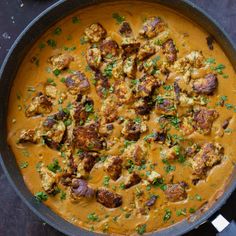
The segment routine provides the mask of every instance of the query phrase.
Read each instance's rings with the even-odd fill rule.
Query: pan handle
[[[215,227],[218,232],[216,235],[219,236],[229,236],[236,235],[236,225],[235,221],[228,222],[220,213],[215,219],[211,221],[212,225]]]

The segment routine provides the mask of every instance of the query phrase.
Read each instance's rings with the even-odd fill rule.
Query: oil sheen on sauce
[[[137,191],[135,186],[126,190],[119,188],[122,178],[115,182],[110,182],[110,189],[113,185],[117,188],[116,192],[123,196],[123,203],[121,207],[113,209],[109,209],[94,201],[89,201],[82,199],[78,202],[73,202],[65,188],[66,197],[63,201],[59,195],[49,197],[44,203],[64,219],[80,227],[97,232],[102,232],[112,234],[130,235],[139,233],[156,231],[168,227],[185,219],[191,215],[191,209],[199,210],[204,204],[214,202],[216,196],[220,195],[233,170],[236,157],[235,149],[236,119],[235,115],[236,105],[235,99],[236,95],[236,76],[231,64],[218,44],[214,42],[214,50],[209,50],[206,41],[208,34],[197,25],[184,17],[168,9],[156,4],[136,1],[123,3],[103,4],[81,10],[57,23],[38,40],[26,56],[19,69],[11,91],[8,115],[8,141],[19,165],[27,161],[28,167],[20,169],[27,186],[33,194],[42,191],[41,182],[36,166],[40,161],[47,165],[51,163],[55,157],[62,163],[63,159],[57,151],[50,149],[46,146],[29,144],[19,145],[17,141],[20,130],[34,128],[46,117],[26,118],[24,112],[25,107],[36,93],[33,88],[37,91],[42,90],[43,85],[48,78],[53,78],[57,86],[57,90],[66,91],[65,85],[59,80],[67,74],[56,76],[49,70],[48,58],[56,53],[68,51],[75,59],[70,66],[70,70],[79,70],[85,73],[88,78],[92,78],[91,73],[86,67],[85,51],[89,47],[80,40],[86,27],[95,22],[100,22],[116,42],[122,41],[118,33],[119,23],[112,17],[112,13],[117,13],[129,22],[135,34],[137,34],[144,20],[151,16],[160,16],[168,25],[171,31],[171,35],[179,50],[178,58],[194,50],[202,51],[206,58],[215,58],[216,66],[222,63],[225,67],[222,74],[218,75],[219,86],[215,95],[210,97],[208,106],[217,109],[220,115],[213,125],[211,134],[206,136],[195,134],[192,139],[201,142],[213,141],[220,143],[224,148],[224,157],[221,163],[212,168],[206,180],[200,181],[196,186],[190,183],[191,168],[187,163],[174,163],[176,169],[172,172],[175,182],[184,180],[191,185],[187,192],[189,196],[186,200],[172,203],[167,201],[162,190],[153,188],[146,190],[146,186],[138,186],[151,194],[155,193],[159,195],[156,203],[147,214],[140,214],[137,210],[140,206],[140,202],[133,199]],[[166,178],[171,178],[165,171],[160,155],[160,144],[152,144],[149,150],[150,161],[157,163],[157,171]],[[103,185],[104,171],[98,166],[92,169],[89,185],[95,188]],[[231,116],[230,123],[222,138],[216,135],[221,123]],[[92,85],[89,95],[95,100],[95,110],[99,110],[102,102]],[[152,114],[148,123],[154,130],[156,125],[156,114]],[[47,44],[48,39],[53,39],[56,44],[55,48]],[[216,106],[222,97],[226,100],[224,106]],[[94,213],[99,219],[92,221],[87,216]],[[169,219],[163,220],[167,211],[171,212]],[[144,230],[136,230],[138,225],[145,225]],[[54,33],[57,26],[61,29],[61,33]],[[57,111],[59,105],[55,104],[52,113]],[[121,111],[124,115],[127,111]],[[143,134],[142,138],[148,134]]]

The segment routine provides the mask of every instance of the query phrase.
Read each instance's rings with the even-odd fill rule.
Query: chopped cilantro
[[[216,62],[217,61],[213,58],[208,58],[206,61],[206,63],[211,64],[215,64]]]
[[[91,221],[96,222],[94,221],[99,221],[99,217],[94,213],[91,213],[87,215],[87,218]]]
[[[103,186],[108,187],[109,185],[110,177],[108,176],[104,176],[103,182]]]
[[[115,19],[118,24],[121,24],[124,20],[125,22],[125,17],[123,16],[121,16],[117,13],[113,13],[112,15],[113,19]]]
[[[189,213],[195,213],[196,211],[196,209],[194,208],[190,208],[189,211]]]
[[[124,147],[126,148],[136,142],[134,141],[124,140]]]
[[[202,201],[202,197],[198,194],[196,194],[195,197],[196,200],[201,201]]]
[[[170,209],[165,209],[165,213],[163,217],[163,221],[166,222],[171,218],[172,212],[171,213]]]
[[[25,162],[20,163],[19,167],[21,168],[19,169],[23,169],[27,167],[28,167],[29,163],[28,165],[28,162],[24,161]]]
[[[53,32],[54,35],[60,35],[62,33],[62,29],[59,27],[55,28],[55,30]]]
[[[48,46],[53,47],[51,48],[55,48],[57,45],[56,41],[52,39],[48,39],[47,42]]]
[[[30,155],[29,151],[27,149],[23,149],[22,152],[22,153],[25,157],[29,157]]]
[[[136,227],[136,231],[139,235],[143,235],[146,231],[146,224],[141,224],[143,225],[140,225]]]
[[[46,46],[46,44],[42,42],[39,44],[39,49],[41,50],[45,48]]]
[[[46,201],[48,198],[47,194],[44,192],[37,192],[36,194],[35,192],[35,196],[34,194],[36,201],[37,199],[37,203],[38,202]]]
[[[55,69],[53,72],[54,75],[56,76],[60,75],[61,71],[59,69]]]
[[[73,16],[75,17],[72,17],[72,22],[73,24],[77,24],[81,22],[79,18],[77,16]]]
[[[47,168],[51,171],[55,173],[57,172],[61,172],[61,168],[57,159],[54,159],[52,163],[47,166]]]
[[[136,117],[134,120],[135,123],[139,124],[143,121],[142,120],[140,117]]]
[[[90,104],[86,103],[85,106],[85,111],[89,113],[93,113],[94,111],[94,109],[93,104]]]
[[[110,78],[112,76],[113,64],[108,64],[104,70],[103,75],[106,76]]]
[[[76,50],[76,46],[68,47],[65,46],[64,49],[66,51],[72,51]]]
[[[87,39],[83,36],[80,38],[80,44],[83,45],[87,43]]]
[[[179,209],[176,211],[176,215],[179,216],[183,215],[184,217],[186,214],[186,209],[185,208],[183,209]]]
[[[61,200],[65,200],[66,198],[66,193],[63,191],[61,191],[60,194],[60,198]]]
[[[124,190],[126,188],[124,183],[121,183],[119,187],[120,189]]]
[[[173,86],[171,85],[165,85],[163,86],[164,90],[169,91],[173,90]]]
[[[64,121],[65,126],[68,126],[72,124],[72,120],[70,119],[68,119]]]
[[[131,213],[126,213],[125,216],[125,218],[129,218],[131,215]]]

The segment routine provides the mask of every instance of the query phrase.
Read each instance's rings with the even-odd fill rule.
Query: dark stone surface
[[[19,198],[14,191],[8,182],[0,166],[0,236],[44,236],[63,235],[43,222],[31,212]],[[43,10],[52,4],[56,2],[56,0],[46,1],[48,0],[23,0],[24,6],[20,8],[18,1],[20,0],[0,0],[0,66],[8,50],[18,35],[31,20]],[[216,0],[191,0],[202,8],[219,22],[220,25],[228,32],[236,44],[236,29],[235,25],[236,17],[236,0],[226,0],[222,1]],[[236,193],[234,193],[228,201],[226,205],[222,207],[220,212],[229,220],[233,219],[236,220],[236,216],[235,212],[236,206]],[[189,236],[199,235],[206,236],[216,235],[213,226],[209,223],[205,223],[195,230],[187,234]]]

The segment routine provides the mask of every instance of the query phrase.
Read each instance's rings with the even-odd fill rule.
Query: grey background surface
[[[48,225],[43,222],[31,212],[19,198],[13,190],[0,167],[0,236],[44,236],[63,235]],[[24,6],[20,7],[18,0],[0,0],[0,65],[1,65],[8,50],[18,35],[31,20],[50,5],[56,2],[56,0],[21,0],[24,2]],[[229,34],[235,43],[236,45],[236,0],[190,0],[205,10],[210,15],[215,18],[218,22]],[[236,191],[228,201],[226,205],[219,211],[229,220],[236,219]],[[216,232],[210,223],[205,223],[195,230],[186,235],[191,236],[199,235],[206,236],[215,235]]]

